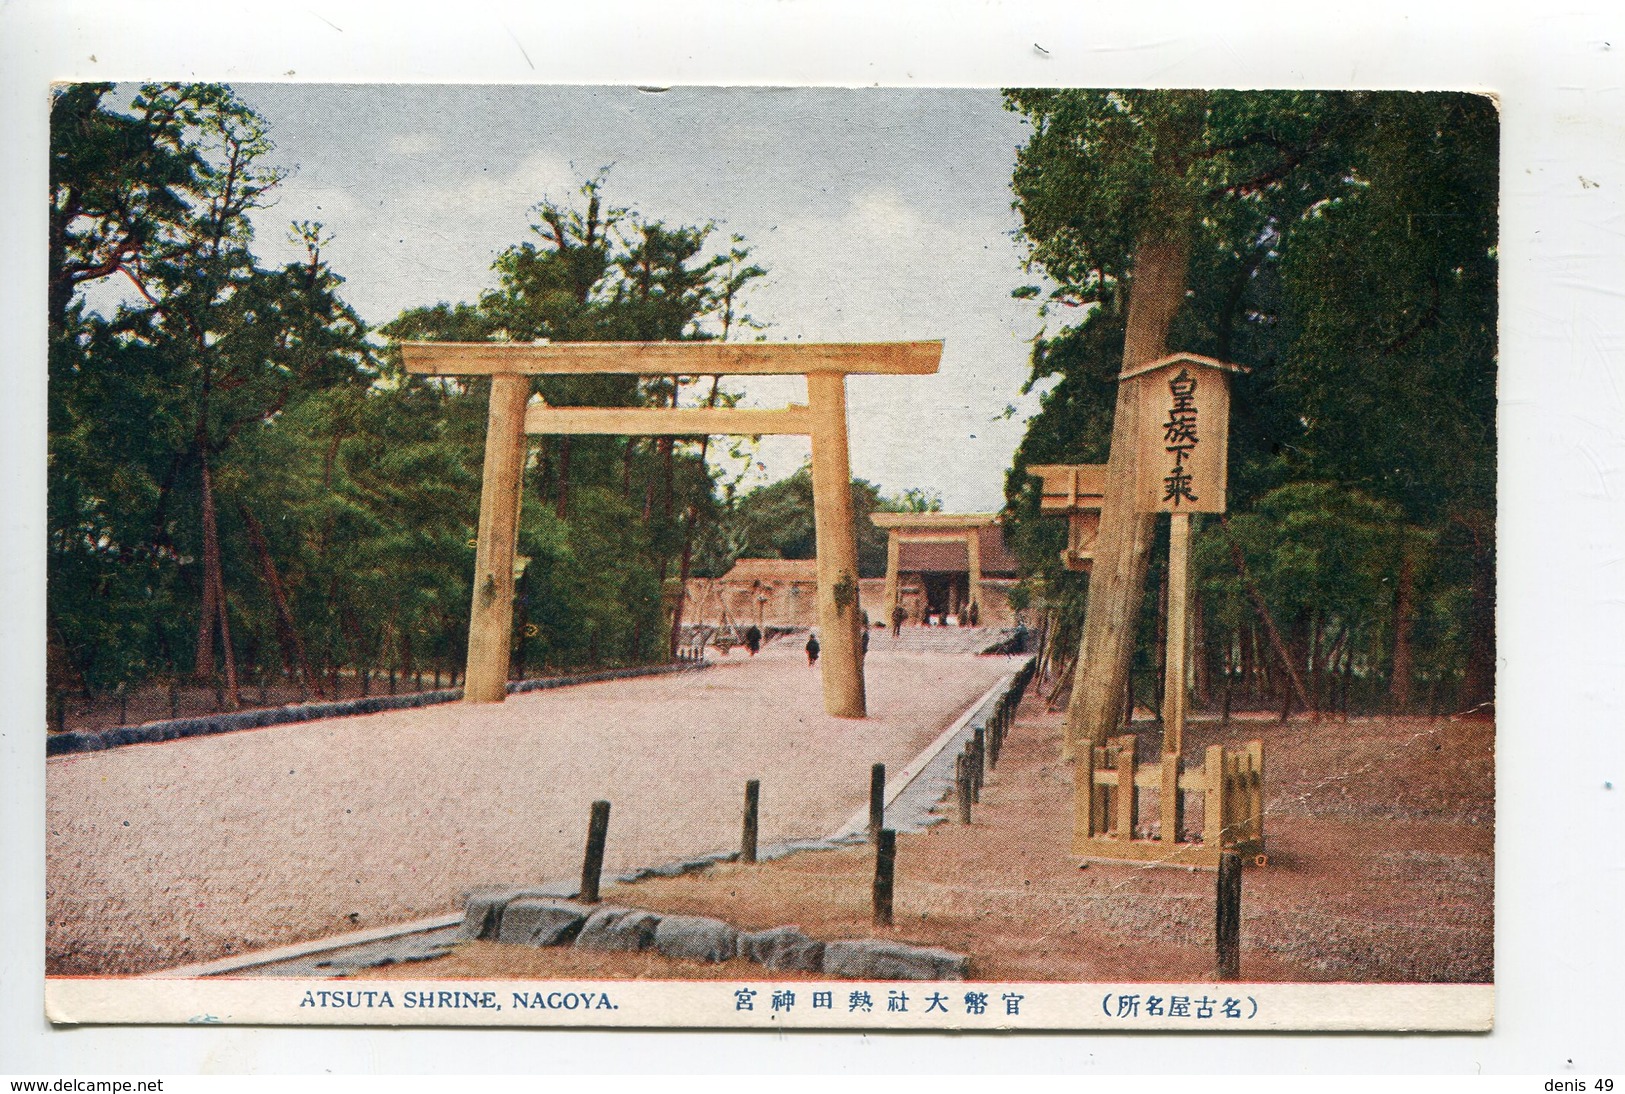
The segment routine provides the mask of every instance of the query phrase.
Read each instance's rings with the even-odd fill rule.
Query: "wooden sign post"
[[[1069,570],[1087,572],[1091,569],[1095,541],[1098,534],[1101,508],[1104,500],[1107,467],[1103,464],[1080,465],[1029,465],[1026,472],[1042,479],[1040,509],[1041,515],[1067,515],[1069,523],[1068,545],[1061,553],[1062,564]]]
[[[1163,714],[1163,756],[1176,758],[1182,752],[1186,705],[1186,669],[1188,621],[1190,514],[1196,512],[1224,513],[1226,500],[1229,405],[1228,375],[1245,369],[1216,359],[1189,354],[1173,354],[1120,374],[1119,381],[1139,385],[1137,404],[1139,408],[1136,507],[1138,512],[1171,513]],[[1177,800],[1177,791],[1164,798]]]
[[[1116,857],[1191,862],[1216,865],[1220,846],[1242,845],[1242,835],[1262,846],[1262,749],[1233,755],[1215,745],[1199,778],[1180,774],[1185,726],[1190,583],[1189,564],[1191,513],[1224,513],[1226,502],[1230,374],[1247,370],[1212,358],[1183,353],[1170,355],[1119,374],[1119,383],[1136,385],[1131,404],[1138,408],[1135,510],[1142,513],[1170,513],[1170,526],[1161,771],[1146,782],[1136,782],[1132,735],[1118,738],[1106,749],[1086,744],[1088,763],[1079,763],[1074,848],[1081,853],[1108,853]],[[1161,807],[1161,850],[1133,845],[1133,798],[1137,784],[1158,787]],[[1183,822],[1180,791],[1195,789],[1208,795],[1204,809],[1210,831],[1201,848],[1178,844]],[[1115,795],[1121,819],[1111,826],[1106,794]],[[1113,758],[1119,771],[1097,777],[1097,767]],[[1045,501],[1051,491],[1046,477]]]
[[[464,699],[469,702],[501,702],[505,698],[511,639],[515,557],[526,434],[602,434],[654,436],[804,434],[812,440],[821,663],[825,711],[834,716],[860,718],[866,715],[855,525],[851,508],[845,384],[847,374],[933,375],[939,367],[942,342],[784,344],[689,342],[619,343],[402,343],[403,358],[409,373],[448,376],[488,375],[492,378]],[[714,375],[804,375],[807,382],[809,405],[772,410],[721,408],[549,407],[531,399],[531,374]]]

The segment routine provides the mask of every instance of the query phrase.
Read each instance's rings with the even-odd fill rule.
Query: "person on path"
[[[759,628],[753,623],[747,630],[745,634],[745,643],[750,655],[753,656],[759,651],[762,640],[762,634]]]
[[[895,605],[891,614],[892,632],[895,639],[899,637],[902,624],[906,617],[906,613],[901,603]]]
[[[810,634],[805,647],[809,666],[813,665],[817,662],[820,651],[820,645],[815,634]]]

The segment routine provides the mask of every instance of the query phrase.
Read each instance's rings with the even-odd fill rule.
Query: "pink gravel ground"
[[[752,660],[738,650],[710,670],[516,695],[503,704],[475,709],[459,704],[300,724],[52,758],[47,765],[47,973],[54,975],[130,974],[454,911],[464,890],[486,884],[532,884],[578,876],[589,803],[603,797],[613,803],[605,868],[620,870],[737,846],[743,782],[762,780],[761,841],[824,835],[838,827],[866,800],[870,764],[884,761],[895,772],[1012,666],[1006,658],[890,651],[878,640],[867,662],[869,719],[844,721],[823,714],[819,678],[797,645],[772,645]]]

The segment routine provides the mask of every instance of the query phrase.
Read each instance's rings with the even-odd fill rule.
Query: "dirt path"
[[[826,834],[865,800],[871,762],[902,765],[1010,667],[1006,659],[891,652],[878,642],[868,662],[870,719],[848,722],[823,715],[818,678],[798,648],[772,646],[752,660],[739,651],[711,670],[530,693],[475,712],[459,704],[287,726],[54,758],[47,763],[47,972],[54,975],[133,973],[452,911],[471,886],[554,881],[576,875],[589,803],[603,797],[614,803],[606,868],[623,869],[736,845],[742,783],[762,780],[762,841]]]
[[[1266,746],[1268,865],[1244,873],[1242,972],[1253,981],[1488,982],[1493,974],[1493,723],[1398,718],[1341,720],[1198,722],[1189,727],[1192,753],[1211,743],[1261,738]],[[726,865],[698,874],[616,887],[605,899],[666,912],[716,915],[751,930],[795,922],[816,938],[886,937],[970,954],[973,978],[1000,981],[1194,981],[1213,975],[1214,872],[1090,862],[1084,870],[1070,854],[1071,772],[1058,761],[1060,719],[1027,702],[969,828],[952,822],[898,840],[895,927],[877,929],[870,924],[871,854],[866,847],[804,854],[761,866]],[[377,976],[538,978],[586,974],[579,953],[474,943],[429,964],[372,973]],[[752,975],[739,961],[708,968],[642,956],[590,955],[592,976],[629,978]],[[1142,743],[1154,746],[1157,728],[1141,723]]]

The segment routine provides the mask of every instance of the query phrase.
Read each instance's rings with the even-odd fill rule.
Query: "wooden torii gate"
[[[968,581],[967,604],[975,604],[980,612],[982,574],[980,551],[980,530],[995,523],[998,515],[991,513],[953,514],[937,512],[916,513],[871,513],[875,527],[888,530],[888,559],[884,590],[884,619],[889,625],[900,598],[899,578],[902,543],[931,543],[962,544],[966,547]]]
[[[845,379],[851,373],[919,375],[937,372],[943,343],[929,341],[892,343],[722,343],[702,342],[596,343],[402,343],[406,370],[425,375],[492,377],[464,691],[466,702],[502,702],[506,695],[512,625],[515,558],[527,434],[698,435],[802,434],[811,437],[823,695],[828,714],[859,719],[866,715],[855,525],[851,503]],[[550,407],[532,399],[530,376],[551,374],[712,375],[805,375],[809,403],[775,410],[724,408]]]

